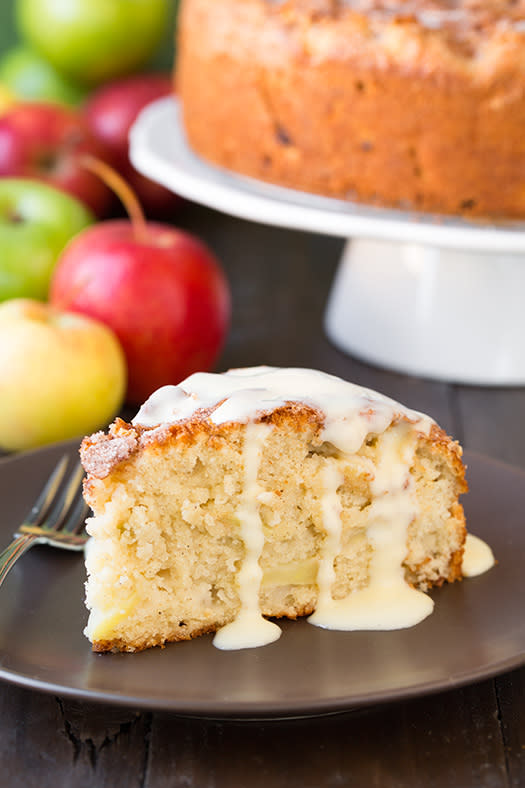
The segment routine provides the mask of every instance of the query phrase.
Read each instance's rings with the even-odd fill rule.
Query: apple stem
[[[135,237],[138,242],[145,242],[148,236],[146,219],[140,203],[135,193],[128,183],[109,165],[103,161],[95,157],[88,154],[83,154],[80,159],[82,165],[96,175],[115,193],[122,203],[128,215],[134,230]]]

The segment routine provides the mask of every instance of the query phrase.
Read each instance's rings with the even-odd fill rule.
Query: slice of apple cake
[[[310,623],[336,629],[394,629],[415,625],[430,613],[434,604],[424,590],[462,577],[462,559],[466,534],[463,510],[457,497],[467,489],[460,449],[431,419],[374,392],[314,370],[258,367],[231,371],[221,375],[197,373],[177,386],[162,387],[144,404],[131,424],[117,419],[107,433],[100,432],[83,440],[80,454],[86,471],[85,496],[94,513],[87,526],[92,537],[87,555],[87,604],[90,614],[86,632],[96,651],[119,650],[133,651],[214,631],[219,648],[243,648],[271,642],[281,634],[278,625],[266,618],[309,616]]]

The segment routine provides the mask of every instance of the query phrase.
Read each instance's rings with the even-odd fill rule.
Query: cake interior
[[[247,424],[236,423],[211,427],[197,421],[189,425],[175,425],[153,440],[153,431],[140,431],[144,445],[101,478],[91,477],[86,485],[86,496],[95,514],[87,526],[93,537],[87,555],[87,604],[91,612],[86,632],[96,650],[137,650],[214,631],[235,619],[241,608],[242,583],[238,579],[251,549],[245,533],[246,505],[258,520],[263,539],[252,563],[259,574],[251,590],[263,615],[294,618],[312,613],[318,604],[321,569],[332,573],[329,585],[332,600],[342,600],[369,585],[377,543],[371,532],[376,498],[388,499],[393,489],[384,489],[379,497],[373,483],[386,452],[410,460],[395,492],[410,501],[399,566],[408,587],[423,589],[460,578],[465,531],[463,511],[456,498],[466,488],[457,447],[434,425],[428,436],[416,432],[402,419],[380,435],[369,435],[357,452],[345,453],[323,438],[319,416],[312,408],[283,407],[251,426],[264,432],[252,470],[252,504],[247,500]],[[330,552],[326,550],[332,535],[327,530],[327,479],[332,479],[332,504],[337,508],[340,530]],[[136,439],[137,429],[120,421],[111,440]]]

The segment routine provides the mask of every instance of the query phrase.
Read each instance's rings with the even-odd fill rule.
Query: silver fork
[[[17,560],[35,544],[46,544],[64,549],[75,550],[82,550],[88,538],[84,530],[84,524],[88,509],[82,498],[81,489],[83,470],[79,463],[64,482],[69,458],[65,454],[59,461],[27,516],[15,534],[14,541],[0,553],[0,586]]]

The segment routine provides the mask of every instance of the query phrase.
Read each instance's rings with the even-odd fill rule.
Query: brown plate
[[[94,655],[82,632],[87,617],[83,602],[84,567],[81,556],[37,546],[18,562],[0,589],[0,677],[16,684],[62,695],[206,717],[255,718],[310,715],[334,712],[457,687],[519,666],[525,662],[525,618],[522,607],[525,591],[523,513],[525,509],[525,472],[479,455],[466,453],[471,491],[465,500],[469,529],[492,545],[499,564],[485,575],[434,591],[435,613],[413,629],[391,632],[329,632],[302,622],[285,622],[280,640],[263,648],[226,653],[213,648],[211,636],[135,654]],[[0,544],[7,544],[56,461],[64,451],[75,455],[79,444],[66,443],[0,461]]]

